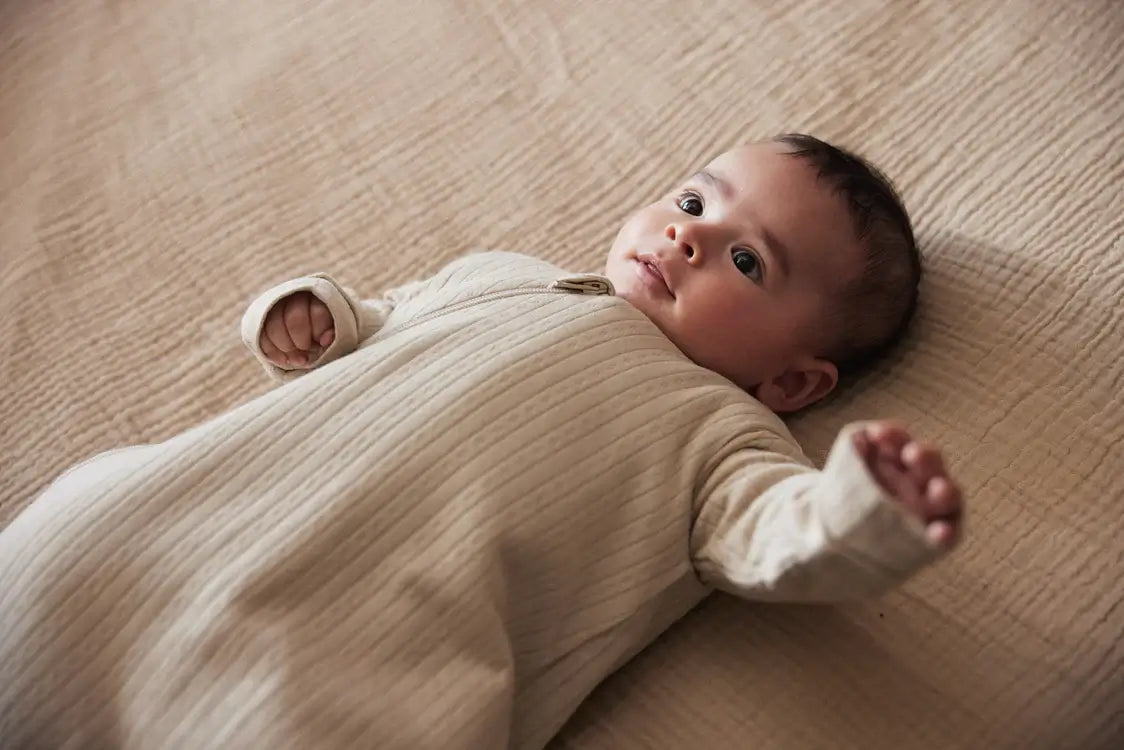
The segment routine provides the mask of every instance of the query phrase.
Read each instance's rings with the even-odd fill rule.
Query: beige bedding
[[[960,553],[880,603],[834,609],[752,606],[715,596],[596,692],[555,743],[558,748],[829,747],[1100,748],[1124,741],[1124,557],[1124,363],[1124,7],[1119,2],[901,3],[589,2],[321,2],[21,2],[0,2],[0,302],[9,330],[0,375],[0,520],[5,522],[66,465],[108,447],[163,438],[268,388],[240,346],[236,323],[247,300],[272,280],[326,267],[365,290],[430,271],[474,246],[534,251],[566,267],[595,268],[625,212],[734,141],[790,129],[807,130],[865,151],[896,178],[910,206],[929,262],[926,299],[915,341],[865,383],[792,424],[813,454],[822,454],[838,426],[856,417],[896,415],[943,443],[973,497],[970,537]]]

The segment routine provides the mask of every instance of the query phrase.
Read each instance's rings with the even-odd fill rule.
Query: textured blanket
[[[895,415],[944,445],[972,500],[966,545],[950,559],[878,603],[827,609],[742,604],[724,596],[713,597],[594,693],[554,743],[561,748],[717,747],[1110,748],[1124,737],[1123,561],[1124,431],[1124,153],[1124,12],[1119,2],[693,2],[361,2],[357,0],[0,2],[0,302],[9,332],[0,371],[0,519],[6,522],[65,467],[107,448],[163,439],[267,390],[258,368],[242,351],[236,326],[247,302],[270,281],[327,268],[360,289],[376,289],[430,272],[473,247],[524,249],[567,268],[595,269],[624,215],[730,144],[787,130],[807,130],[865,153],[895,178],[914,216],[929,270],[919,325],[910,344],[861,384],[789,425],[811,455],[821,460],[839,426],[856,419]]]

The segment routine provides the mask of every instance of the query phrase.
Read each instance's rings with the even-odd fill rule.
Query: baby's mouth
[[[636,259],[637,263],[636,272],[646,284],[664,292],[674,299],[675,295],[671,288],[656,256],[649,254],[637,254]]]

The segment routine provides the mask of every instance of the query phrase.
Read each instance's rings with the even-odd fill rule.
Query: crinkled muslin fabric
[[[942,445],[971,499],[965,544],[958,552],[881,599],[827,608],[745,603],[723,593],[710,597],[594,691],[550,744],[558,748],[1109,748],[1124,738],[1121,581],[1124,304],[1123,11],[1119,2],[819,2],[423,3],[261,1],[84,3],[0,3],[0,299],[9,335],[0,367],[0,517],[6,525],[68,467],[118,446],[161,443],[274,389],[242,349],[237,327],[249,301],[273,282],[322,270],[366,295],[432,274],[475,247],[535,255],[569,271],[595,271],[623,217],[732,144],[789,130],[809,131],[868,155],[894,178],[913,214],[927,269],[919,321],[907,346],[829,403],[787,423],[809,457],[820,464],[841,428],[864,418],[896,417]],[[87,588],[112,584],[101,571],[89,570]],[[349,712],[317,719],[336,727]]]

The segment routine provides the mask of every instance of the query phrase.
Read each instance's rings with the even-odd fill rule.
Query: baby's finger
[[[906,444],[902,450],[902,461],[919,487],[924,487],[932,478],[945,474],[945,469],[942,457],[939,450],[929,444],[913,441]]]
[[[867,434],[865,430],[858,430],[853,434],[852,439],[854,447],[859,455],[868,465],[872,465],[876,457],[872,442]]]
[[[334,339],[334,322],[330,312],[325,304],[314,296],[310,302],[310,311],[312,338],[322,347],[328,347]]]
[[[890,421],[884,421],[871,424],[866,429],[867,434],[876,447],[880,456],[886,460],[902,467],[901,451],[910,440],[909,434],[902,424]]]
[[[959,523],[952,520],[942,519],[929,523],[926,527],[926,536],[934,543],[941,547],[946,549],[950,548],[956,544],[959,534]]]
[[[285,324],[289,335],[296,348],[302,352],[310,350],[312,344],[310,316],[309,294],[292,294],[286,301],[284,313]]]
[[[961,498],[959,489],[951,481],[944,477],[939,476],[930,480],[926,487],[926,499],[927,511],[930,518],[959,515],[961,508]]]
[[[908,473],[901,469],[897,462],[886,459],[878,454],[874,461],[868,465],[873,476],[887,494],[893,497],[895,501],[901,504],[905,510],[923,521],[928,520],[925,505],[924,497]]]
[[[884,471],[889,481],[883,483],[888,485],[895,498],[909,511],[921,520],[928,520],[929,515],[927,512],[925,496],[913,481],[911,477],[896,465],[880,459],[881,464],[886,467]]]
[[[282,313],[275,308],[267,317],[265,327],[265,332],[266,336],[269,340],[277,349],[286,354],[294,350],[295,346],[286,329],[285,321]]]
[[[271,342],[267,336],[263,334],[260,338],[259,345],[266,358],[276,364],[287,364],[287,358],[284,352],[282,352]]]

